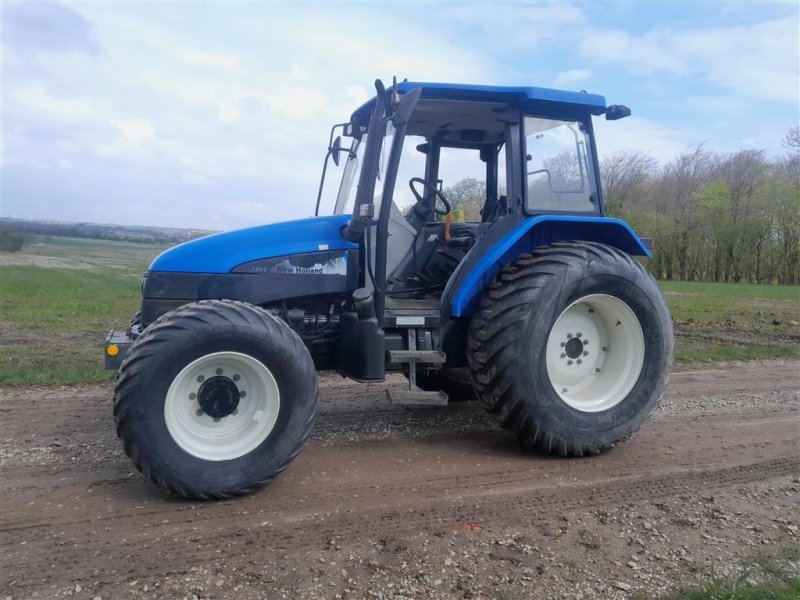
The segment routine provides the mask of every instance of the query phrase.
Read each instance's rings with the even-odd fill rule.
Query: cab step
[[[400,405],[433,406],[446,406],[448,403],[448,397],[446,393],[442,391],[425,391],[418,388],[413,389],[386,389],[387,399],[393,404]]]
[[[425,406],[443,406],[448,404],[448,395],[443,391],[425,391],[416,386],[416,375],[417,363],[442,364],[446,363],[446,354],[440,350],[417,350],[417,334],[415,328],[410,328],[407,333],[408,350],[392,350],[388,352],[390,362],[398,364],[408,364],[408,389],[387,389],[387,399],[393,404]]]
[[[395,363],[421,363],[442,364],[446,362],[446,354],[440,350],[391,350],[388,352],[390,362]]]

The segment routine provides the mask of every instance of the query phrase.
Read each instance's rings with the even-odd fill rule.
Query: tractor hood
[[[350,221],[350,215],[342,214],[284,222],[225,232],[193,240],[168,249],[153,260],[148,270],[156,272],[171,272],[216,274],[229,273],[244,263],[281,256],[333,250],[357,249],[358,245],[347,241],[340,235],[340,229]]]

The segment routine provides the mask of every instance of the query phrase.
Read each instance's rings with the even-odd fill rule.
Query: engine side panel
[[[358,287],[358,252],[354,250],[335,250],[261,259],[238,265],[227,273],[195,273],[160,271],[148,271],[143,284],[142,319],[146,326],[164,313],[183,304],[206,299],[231,299],[261,305],[297,298],[307,298],[348,294]]]

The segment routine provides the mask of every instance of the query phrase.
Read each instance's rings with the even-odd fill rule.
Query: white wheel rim
[[[609,409],[619,404],[631,391],[639,378],[644,360],[644,334],[639,319],[626,303],[616,297],[600,294],[583,297],[569,305],[556,320],[547,340],[546,353],[546,368],[552,385],[559,397],[572,408],[586,412],[597,412]]]
[[[255,449],[269,436],[277,420],[280,404],[280,396],[277,384],[270,370],[254,357],[235,352],[217,352],[200,357],[188,365],[175,377],[166,395],[164,410],[166,426],[174,442],[186,452],[197,458],[212,461],[236,459]],[[238,392],[238,404],[227,415],[211,416],[217,409],[211,400],[212,378],[214,383]]]

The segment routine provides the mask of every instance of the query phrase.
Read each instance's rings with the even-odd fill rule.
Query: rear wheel
[[[597,454],[634,433],[661,400],[672,362],[673,334],[668,308],[653,278],[634,258],[612,247],[590,243],[560,243],[522,256],[498,274],[483,298],[479,314],[473,320],[469,331],[468,361],[478,397],[505,427],[513,430],[524,444],[565,455]]]
[[[312,430],[318,397],[316,373],[311,358],[299,337],[283,322],[256,306],[230,301],[204,301],[174,309],[149,326],[137,340],[122,365],[115,393],[115,413],[117,431],[127,453],[139,470],[157,484],[183,497],[220,498],[241,495],[261,488],[283,470],[297,454]]]

